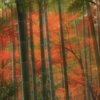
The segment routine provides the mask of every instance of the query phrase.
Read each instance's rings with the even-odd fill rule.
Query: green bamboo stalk
[[[64,74],[63,67],[62,61],[61,63],[61,68],[62,72],[61,70],[62,75]],[[62,88],[64,88],[64,80],[63,75],[62,78]],[[59,50],[60,48],[60,58],[62,58],[62,52],[61,54],[62,51],[60,47]],[[59,46],[61,43],[60,41]]]
[[[12,80],[15,86],[15,47],[14,43],[11,43],[11,48],[12,60]],[[13,22],[11,20],[11,29],[15,28],[13,26]],[[12,16],[12,3],[11,5],[11,10],[10,8],[11,18]],[[14,40],[14,42],[15,42],[15,41]]]
[[[37,100],[37,90],[36,85],[37,87],[36,82],[36,77],[35,64],[35,60],[34,47],[34,41],[33,43],[34,39],[33,41],[34,37],[33,39],[33,33],[32,20],[32,15],[31,6],[30,4],[29,11],[29,21],[30,35],[30,41],[31,55],[31,62],[32,72],[32,76],[33,90],[33,99],[36,100]]]
[[[87,9],[87,12],[90,24],[92,36],[94,49],[95,57],[96,58],[97,70],[99,83],[99,92],[100,90],[100,60],[98,48],[96,37],[94,25],[92,16],[90,6],[88,1],[86,0],[85,1]],[[100,94],[99,95],[100,97]]]
[[[91,99],[90,98],[88,87],[88,74],[87,61],[86,49],[85,36],[85,25],[84,12],[84,4],[82,9],[83,11],[83,22],[81,23],[83,23],[82,27],[83,29],[83,33],[82,31],[83,35],[83,47],[84,61],[84,69],[85,75],[86,79],[85,77],[86,86],[86,90],[87,100]]]
[[[14,45],[15,42],[15,38],[13,43],[11,42],[10,41],[11,46],[11,50],[12,60],[12,81],[14,85],[14,98],[13,96],[14,100],[17,100],[17,95],[16,82],[16,76],[14,75],[16,75],[15,71],[16,73],[15,68],[15,43]],[[11,21],[11,28],[13,31],[14,26],[13,21]],[[11,3],[10,14],[11,16],[9,17],[12,17],[12,5]]]
[[[42,100],[46,100],[46,74],[45,61],[45,57],[44,48],[44,44],[43,31],[43,20],[42,15],[43,7],[42,3],[44,2],[40,1],[39,4],[39,17],[40,31],[40,39],[41,53],[42,67],[42,94],[43,92],[42,96],[43,94]]]
[[[76,35],[76,37],[78,37],[78,33],[76,21],[74,18],[74,23]],[[83,100],[86,100],[85,94],[84,93],[85,93],[85,89],[83,89],[83,94],[84,96]],[[81,52],[79,48],[78,52],[81,59]],[[77,39],[77,45],[80,46],[79,43],[79,39]],[[74,15],[74,12],[73,13]],[[83,70],[83,69],[82,68],[82,70]],[[82,74],[83,76],[83,73]],[[79,89],[79,91],[80,91],[80,90]]]
[[[78,37],[78,33],[76,21],[74,18],[74,23],[75,29],[76,37]],[[81,57],[81,52],[79,48],[78,52],[80,57]],[[80,46],[79,43],[79,39],[77,39],[77,45]],[[74,11],[73,14],[74,16]]]
[[[48,61],[49,73],[50,87],[51,96],[51,100],[55,100],[55,93],[54,88],[53,75],[52,68],[51,57],[50,46],[49,41],[49,37],[48,24],[47,15],[46,4],[46,0],[44,0],[44,7],[45,11],[44,16],[45,30],[46,34],[46,45],[47,49]]]
[[[75,29],[76,37],[78,37],[78,33],[76,21],[74,18],[74,23]],[[84,97],[83,100],[86,100],[85,93],[85,89],[83,89],[83,93]],[[78,51],[80,57],[81,59],[81,54],[80,47]],[[79,39],[77,39],[77,45],[80,46],[79,43]],[[74,16],[74,11],[72,12],[73,14]],[[83,71],[82,67],[81,68]],[[83,73],[82,74],[83,76]],[[79,90],[80,92],[80,89]]]
[[[12,54],[12,82],[13,82],[14,86],[15,87],[14,90],[15,90],[16,87],[16,82],[15,82],[15,46],[14,46],[14,43],[10,43],[11,46],[11,54]],[[14,93],[14,100],[16,100],[15,96],[16,97],[16,94]],[[16,92],[14,91],[14,92]]]
[[[31,100],[31,98],[30,93],[31,95],[30,91],[30,87],[29,74],[29,62],[28,57],[29,59],[28,52],[28,46],[27,35],[26,31],[27,33],[26,28],[27,30],[26,21],[26,14],[24,10],[23,12],[23,7],[24,5],[22,4],[25,4],[25,0],[16,0],[17,13],[18,25],[19,40],[20,48],[21,62],[21,68],[22,78],[22,82],[23,92],[22,90],[23,94],[23,100]]]
[[[66,97],[66,100],[69,100],[69,95],[68,84],[67,74],[67,70],[66,66],[67,68],[66,63],[65,51],[64,44],[63,31],[62,21],[61,8],[61,4],[60,0],[58,0],[59,12],[59,16],[60,26],[61,40],[62,49],[63,61],[64,71],[65,85],[66,96],[65,94]]]

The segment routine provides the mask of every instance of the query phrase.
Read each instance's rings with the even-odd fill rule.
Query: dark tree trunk
[[[28,45],[27,36],[28,38],[26,31],[27,33],[26,18],[26,14],[24,9],[23,11],[23,4],[25,4],[25,1],[23,0],[16,0],[17,13],[18,25],[19,40],[20,48],[21,63],[21,69],[22,77],[22,81],[23,95],[23,100],[31,100],[31,98],[30,93],[31,95],[30,91],[30,87],[29,74],[29,61],[28,57],[29,59],[28,50]]]
[[[67,71],[67,67],[66,69],[67,65],[66,67],[66,61],[65,52],[64,43],[63,30],[62,21],[61,8],[61,4],[60,0],[58,0],[59,11],[59,15],[60,27],[61,39],[62,51],[63,59],[64,73],[65,83],[65,87],[66,95],[65,93],[66,99],[67,100],[69,100],[69,95],[68,84]]]

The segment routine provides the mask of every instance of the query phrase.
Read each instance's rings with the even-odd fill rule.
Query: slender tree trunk
[[[43,31],[43,22],[42,15],[43,7],[42,3],[44,2],[40,1],[39,4],[39,16],[40,30],[40,39],[41,53],[42,67],[42,91],[43,95],[42,100],[47,100],[46,97],[46,74],[45,61],[45,57],[44,48],[44,44]]]
[[[78,33],[76,21],[74,18],[74,23],[76,35],[76,37],[78,37]],[[81,59],[81,54],[79,42],[79,39],[77,39],[77,44],[79,47],[79,48],[78,52],[80,57]],[[86,100],[85,93],[85,89],[83,89],[83,93],[84,97],[83,100]],[[73,14],[74,16],[74,11],[72,12]],[[81,68],[83,71],[82,67]],[[82,74],[83,76],[83,73]],[[79,90],[80,92],[80,89]]]
[[[62,61],[61,63],[61,68],[62,72],[61,70],[62,75],[64,74],[63,67]],[[63,75],[62,78],[62,88],[64,88],[64,80]],[[61,54],[62,51],[60,46],[59,50],[60,48],[60,58],[62,58],[62,52]],[[59,45],[61,44],[60,42]]]
[[[78,33],[76,21],[74,18],[74,23],[76,35],[76,37],[78,37]],[[81,53],[80,48],[79,48],[78,52],[80,57],[81,57]],[[77,39],[77,45],[80,47],[79,43],[79,39]],[[74,11],[73,14],[74,16]]]
[[[14,46],[14,43],[10,43],[11,44],[11,55],[12,55],[12,82],[13,82],[15,88],[14,89],[16,89],[16,82],[15,82],[15,46]],[[14,93],[14,100],[16,100],[15,96],[16,97],[16,94]],[[15,92],[15,91],[14,91]]]
[[[65,86],[66,96],[66,100],[69,100],[69,95],[68,84],[67,74],[67,70],[66,66],[67,68],[66,63],[65,51],[64,44],[63,31],[62,21],[61,8],[61,4],[60,0],[58,0],[59,12],[60,28],[61,38],[62,51],[63,59],[64,72],[65,82]]]
[[[92,36],[94,49],[95,57],[96,58],[97,70],[99,82],[99,92],[100,90],[100,60],[98,48],[96,37],[94,25],[92,16],[90,6],[88,1],[86,0],[85,1],[87,9],[87,12],[90,24]],[[100,93],[99,96],[100,98]]]
[[[36,82],[36,76],[35,65],[35,61],[34,48],[33,35],[33,30],[32,26],[33,28],[32,21],[32,15],[31,6],[30,4],[29,13],[29,21],[30,35],[30,44],[31,48],[30,46],[31,50],[31,63],[32,71],[32,75],[33,89],[33,99],[36,100],[37,100],[37,90],[36,85],[37,87]]]
[[[92,74],[91,61],[91,54],[90,45],[90,41],[88,47],[89,60],[89,79],[91,85],[92,83]],[[89,26],[88,29],[88,39],[90,39],[90,35]],[[92,100],[92,97],[90,93],[90,99]]]
[[[14,100],[17,100],[17,95],[16,82],[16,75],[15,71],[16,73],[15,68],[15,43],[14,45],[15,41],[15,38],[12,44],[10,41],[11,45],[11,49],[12,61],[12,81],[14,85]],[[12,31],[14,29],[14,25],[12,20],[11,22],[11,27]],[[12,18],[12,3],[11,5],[10,14]]]
[[[83,30],[82,34],[83,32],[83,47],[84,61],[84,69],[85,75],[86,79],[85,77],[86,86],[86,90],[87,100],[91,99],[90,98],[88,87],[88,74],[87,61],[86,49],[85,36],[85,25],[84,12],[84,4],[83,7],[83,25],[82,26]]]
[[[51,57],[50,46],[49,41],[49,37],[48,24],[47,15],[46,4],[46,0],[44,0],[44,7],[45,11],[44,16],[45,30],[46,36],[46,45],[47,49],[48,61],[49,73],[50,85],[51,99],[51,100],[55,100],[55,92],[54,88],[53,75],[52,68]]]
[[[23,9],[23,4],[25,4],[25,1],[23,0],[16,0],[17,14],[18,22],[19,40],[20,47],[21,65],[22,80],[23,95],[23,100],[31,100],[31,98],[30,93],[31,95],[30,91],[30,87],[29,72],[29,60],[28,57],[29,59],[28,52],[28,46],[27,35],[26,31],[27,33],[26,28],[27,28],[26,23],[26,14],[24,10]],[[20,10],[20,9],[23,11],[22,13]]]

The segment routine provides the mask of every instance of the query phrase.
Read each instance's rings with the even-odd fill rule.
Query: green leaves
[[[84,4],[84,0],[76,0],[72,2],[71,3],[71,4],[68,8],[69,11],[74,11],[72,10],[76,11],[79,11],[83,5]]]
[[[17,6],[18,4],[18,9],[19,11],[24,13],[25,12],[27,11],[31,4],[33,2],[29,3],[31,2],[28,0],[23,0],[25,1],[20,0],[16,0]]]
[[[14,87],[13,83],[9,84],[7,82],[3,81],[1,81],[0,84],[1,84],[0,87],[0,100],[7,100],[7,98],[11,98],[9,99],[11,100],[11,99],[13,96],[15,92],[13,91],[15,91],[15,87]],[[3,87],[2,85],[3,83]]]
[[[68,11],[74,11],[72,10],[76,11],[80,11],[81,9],[81,8],[85,2],[85,0],[75,0],[73,1],[74,0],[70,1],[69,0],[70,4],[68,8]],[[91,2],[93,0],[87,0],[87,2]]]

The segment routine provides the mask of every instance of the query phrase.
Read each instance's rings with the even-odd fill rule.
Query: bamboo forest
[[[100,0],[0,0],[0,100],[100,100]]]

